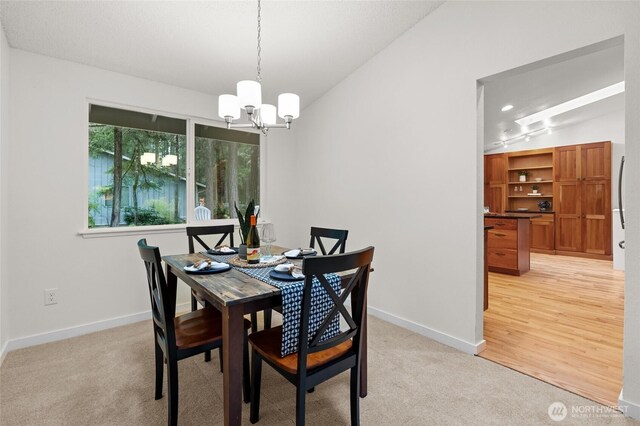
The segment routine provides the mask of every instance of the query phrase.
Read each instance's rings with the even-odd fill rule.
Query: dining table
[[[189,274],[184,267],[199,260],[211,257],[205,252],[162,256],[165,263],[168,289],[172,299],[170,303],[174,310],[170,315],[175,315],[175,311],[178,279],[184,282],[209,303],[222,312],[223,389],[224,425],[240,425],[242,420],[242,395],[244,320],[245,315],[271,309],[282,305],[281,289],[252,277],[234,267],[227,271],[214,274]],[[362,334],[361,372],[360,377],[360,397],[367,396],[367,344],[366,321],[366,300]],[[347,285],[353,273],[339,273],[343,287]],[[287,248],[272,245],[272,250],[277,253],[286,252]],[[301,266],[303,260],[294,259],[292,263]],[[353,293],[351,299],[353,304],[356,298]]]

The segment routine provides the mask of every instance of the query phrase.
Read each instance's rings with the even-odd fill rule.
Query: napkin
[[[223,246],[215,249],[217,252],[234,254],[236,251],[232,249],[227,246]]]
[[[189,268],[192,270],[217,269],[227,268],[227,264],[208,260],[203,260],[195,263]]]
[[[316,252],[314,249],[310,248],[306,248],[304,249],[296,249],[290,250],[284,253],[285,256],[290,257],[297,257],[301,255],[305,255],[312,254]]]
[[[284,263],[286,264],[281,264],[276,266],[274,269],[275,271],[292,275],[295,278],[304,278],[304,276],[305,275],[294,272],[294,265],[290,263]]]

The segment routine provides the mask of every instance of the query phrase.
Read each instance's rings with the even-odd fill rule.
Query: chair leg
[[[243,392],[244,402],[249,404],[250,400],[250,388],[251,390],[250,381],[250,373],[249,371],[250,367],[249,363],[248,342],[248,335],[246,329],[244,333],[243,352]]]
[[[263,311],[264,319],[264,329],[269,329],[271,328],[272,318],[272,309],[270,308],[268,308]]]
[[[221,346],[218,350],[219,356],[220,371],[222,374],[223,370],[223,350]]]
[[[296,426],[304,426],[305,422],[305,404],[306,394],[305,383],[304,379],[297,382],[296,391]]]
[[[359,404],[360,396],[359,398],[360,390],[360,363],[358,362],[355,367],[351,368],[350,398],[351,422],[351,426],[359,426],[360,422]]]
[[[309,388],[307,391],[307,393],[313,393],[315,391],[315,387],[311,387],[313,388]]]
[[[172,426],[177,426],[178,421],[178,403],[179,399],[178,390],[178,368],[177,361],[174,359],[168,361],[167,367],[168,385],[168,424]]]
[[[257,314],[256,312],[252,312],[250,315],[251,323],[251,327],[252,333],[254,333],[258,331]]]
[[[260,393],[261,379],[262,359],[256,350],[252,350],[251,363],[252,366],[251,371],[251,379],[250,418],[251,424],[257,423],[259,419]]]
[[[191,310],[194,311],[198,309],[198,304],[197,300],[193,294],[191,296]]]
[[[163,379],[164,371],[164,355],[156,340],[155,345],[155,381],[155,399],[157,400],[162,398]]]
[[[206,362],[210,362],[211,360],[211,351],[206,351],[204,354],[204,361]]]

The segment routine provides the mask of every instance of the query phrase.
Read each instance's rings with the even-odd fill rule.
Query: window
[[[108,107],[92,104],[89,110],[89,184],[88,217],[89,228],[99,228],[175,224],[185,223],[190,220],[203,221],[215,219],[236,218],[234,204],[243,212],[251,199],[259,206],[259,180],[260,134],[197,124],[192,128],[193,144],[187,144],[187,120],[153,114]],[[188,180],[187,168],[192,156],[194,169]],[[193,151],[188,151],[187,146],[193,146]]]
[[[95,105],[91,105],[89,117],[89,190],[88,211],[90,228],[103,227],[137,226],[186,223],[186,207],[186,120]]]
[[[260,138],[258,134],[196,124],[195,131],[194,191],[196,204],[195,219],[199,220],[214,219],[236,217],[234,205],[235,203],[243,213],[250,200],[254,200],[255,204],[259,206],[259,142]]]

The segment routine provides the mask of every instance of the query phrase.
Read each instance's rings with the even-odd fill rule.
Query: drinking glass
[[[271,223],[266,223],[262,225],[261,236],[261,241],[267,242],[267,251],[268,255],[264,257],[268,259],[272,257],[271,248],[271,243],[276,241],[275,226]]]

